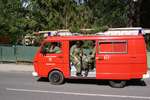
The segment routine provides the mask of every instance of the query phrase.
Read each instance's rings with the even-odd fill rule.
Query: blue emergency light
[[[138,35],[142,35],[142,29],[139,29],[138,34]]]
[[[48,36],[51,36],[51,32],[48,32]]]

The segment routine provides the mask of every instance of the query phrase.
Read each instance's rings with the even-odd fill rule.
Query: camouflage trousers
[[[73,63],[76,69],[76,73],[81,74],[82,72],[82,70],[81,65],[82,67],[81,63],[82,63],[80,58],[77,58],[77,57],[71,61],[73,62]]]

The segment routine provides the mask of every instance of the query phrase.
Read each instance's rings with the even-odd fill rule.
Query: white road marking
[[[150,100],[150,97],[139,96],[135,96],[121,95],[115,95],[101,94],[96,94],[84,93],[70,92],[65,92],[51,91],[36,90],[22,89],[8,88],[5,89],[9,91],[25,92],[40,93],[44,93],[59,94],[71,95],[84,96],[91,96],[106,97],[110,97],[119,98],[123,98],[138,99],[149,99]]]

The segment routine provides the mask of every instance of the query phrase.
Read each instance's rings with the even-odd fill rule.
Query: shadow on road
[[[108,81],[104,80],[100,80],[90,79],[68,79],[67,78],[66,83],[75,84],[91,84],[96,85],[94,84],[99,85],[108,85]]]
[[[95,85],[108,86],[109,84],[108,80],[102,80],[88,79],[66,79],[64,84],[68,84],[66,83],[71,84],[86,84]],[[126,86],[147,86],[145,82],[141,80],[130,80],[129,82],[128,80]],[[41,78],[37,81],[40,82],[48,82],[50,81],[46,78]]]
[[[46,78],[41,78],[36,81],[40,82],[48,82],[50,81]]]
[[[127,86],[147,86],[145,82],[141,80],[138,80],[134,79],[136,80],[131,80],[127,82]]]
[[[88,79],[84,80],[84,79],[73,80],[75,79],[70,79],[65,81],[68,83],[69,83],[73,84],[71,83],[75,84],[73,83],[78,84],[91,84],[96,85],[94,84],[99,85],[105,85],[103,86],[109,85],[109,84],[108,80],[100,80]],[[145,82],[141,80],[130,80],[129,82],[128,80],[126,86],[147,86]]]

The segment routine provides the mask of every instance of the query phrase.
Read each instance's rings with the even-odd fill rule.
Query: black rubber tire
[[[113,80],[109,81],[110,86],[114,88],[121,88],[125,87],[126,83],[126,81],[122,80],[114,80],[112,81]]]
[[[62,72],[55,70],[51,72],[50,73],[48,78],[51,84],[55,85],[59,85],[63,83],[64,81],[64,74],[63,76]]]

